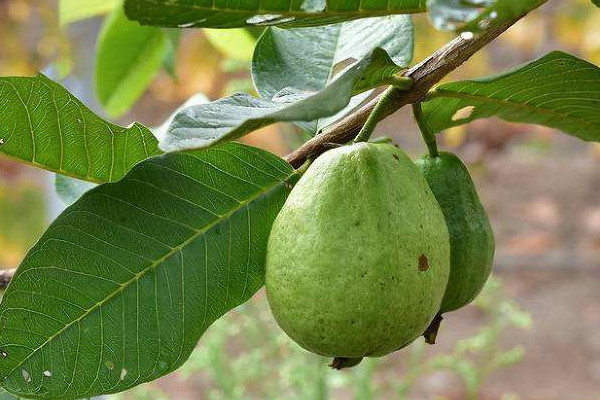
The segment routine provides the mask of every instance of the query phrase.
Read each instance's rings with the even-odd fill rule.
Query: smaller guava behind
[[[353,358],[385,355],[405,346],[421,335],[438,312],[448,280],[450,259],[449,236],[441,209],[419,170],[402,151],[390,145],[361,143],[329,151],[315,161],[292,191],[274,224],[268,244],[266,275],[267,296],[273,313],[281,328],[295,341],[308,350],[324,356]]]

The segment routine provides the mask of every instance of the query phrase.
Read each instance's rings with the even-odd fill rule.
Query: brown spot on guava
[[[399,160],[399,156],[397,154],[393,154],[394,159]]]
[[[429,263],[427,258],[425,254],[422,254],[419,258],[419,268],[418,266],[419,271],[424,272],[428,271],[429,267]]]

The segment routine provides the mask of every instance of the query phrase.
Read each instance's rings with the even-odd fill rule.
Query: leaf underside
[[[250,298],[263,284],[266,243],[271,226],[288,193],[294,170],[280,158],[261,150],[235,143],[228,144],[203,151],[163,155],[141,162],[119,182],[100,186],[90,191],[60,216],[26,257],[6,292],[0,308],[0,375],[4,389],[19,396],[48,399],[74,399],[121,391],[170,373],[186,360],[202,334],[217,318]]]
[[[499,117],[507,121],[544,125],[561,130],[566,133],[587,141],[600,141],[600,72],[600,68],[588,62],[562,52],[553,52],[537,60],[508,72],[487,78],[445,84],[438,87],[430,96],[431,100],[423,104],[427,121],[435,132],[467,123],[480,118]]]
[[[261,37],[255,49],[252,67],[253,80],[258,93],[265,99],[270,99],[282,90],[291,87],[307,91],[319,91],[326,87],[335,77],[336,68],[342,63],[352,60],[360,60],[378,47],[383,48],[398,66],[407,66],[411,62],[413,53],[413,24],[410,16],[398,15],[364,19],[326,26],[294,29],[268,28]],[[353,98],[348,106],[335,115],[306,123],[298,124],[310,133],[314,135],[322,128],[338,120],[366,99],[370,93],[366,92]]]
[[[139,161],[160,153],[157,147],[157,141],[148,129],[137,123],[128,128],[121,127],[103,120],[92,112],[76,98],[61,86],[40,74],[35,77],[8,77],[0,78],[0,153],[41,168],[80,179],[99,183],[119,180]]]
[[[256,0],[244,0],[233,2],[225,0],[125,0],[125,10],[128,17],[145,25],[177,27],[233,28],[237,27],[274,25],[292,27],[325,25],[350,20],[394,14],[406,14],[426,12],[426,0],[373,0],[367,2],[363,0],[328,0],[323,8],[306,7],[307,0],[272,0],[267,2]]]
[[[428,0],[427,5],[429,18],[433,25],[442,30],[455,30],[467,32],[477,32],[522,16],[546,3],[549,0],[479,0],[475,1],[453,0]]]
[[[247,94],[238,94],[209,103],[186,108],[176,114],[165,135],[161,140],[160,146],[165,152],[208,147],[226,141],[233,140],[265,126],[278,122],[313,121],[323,117],[333,115],[342,110],[349,104],[352,96],[389,82],[402,68],[393,63],[385,51],[377,47],[372,53],[340,74],[333,82],[321,91],[314,93],[299,92],[291,88],[282,91],[273,101],[256,98]]]

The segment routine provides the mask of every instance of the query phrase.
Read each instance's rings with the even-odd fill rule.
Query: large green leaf
[[[108,182],[120,179],[138,162],[158,153],[157,141],[148,129],[137,123],[127,129],[107,122],[94,114],[64,88],[42,75],[34,77],[0,77],[0,153],[41,168],[80,179],[95,182]]]
[[[423,107],[427,121],[435,132],[439,132],[447,128],[460,125],[477,119],[496,116],[508,121],[538,124],[556,128],[587,141],[600,141],[600,68],[590,63],[563,52],[552,52],[544,57],[505,73],[487,78],[444,84],[435,89]]]
[[[326,87],[334,78],[335,67],[348,59],[360,60],[378,47],[385,49],[393,61],[400,66],[406,66],[411,62],[413,53],[413,26],[410,16],[390,16],[378,18],[371,18],[320,27],[301,28],[295,29],[268,28],[258,42],[254,53],[252,73],[256,89],[263,98],[270,99],[282,90],[289,87],[307,91],[319,91]],[[368,93],[355,97],[345,109],[341,110],[340,114],[302,125],[313,134],[341,117],[364,100]]]
[[[96,62],[95,79],[96,92],[100,101],[109,115],[113,117],[119,117],[128,111],[145,91],[162,66],[169,49],[169,42],[165,32],[158,28],[148,27],[143,27],[136,23],[128,20],[122,9],[118,8],[106,20],[99,37]]]
[[[426,0],[322,0],[272,0],[268,1],[250,0],[242,0],[233,2],[229,0],[125,0],[125,9],[129,18],[146,25],[164,26],[226,28],[270,25],[289,26],[312,26],[329,24],[362,18],[399,14],[406,14],[424,12]]]
[[[244,145],[230,143],[208,150],[159,156],[140,163],[120,182],[103,185],[88,192],[57,219],[26,257],[6,292],[0,308],[0,373],[5,390],[24,397],[65,400],[121,391],[167,374],[185,362],[201,335],[217,318],[250,298],[263,284],[266,243],[271,226],[290,189],[296,173],[287,163],[272,154]]]
[[[392,84],[398,82],[397,73],[403,69],[393,63],[385,51],[377,47],[373,52],[354,65],[350,67],[329,85],[319,92],[314,93],[294,90],[293,88],[285,89],[272,100],[264,100],[245,94],[238,94],[206,104],[185,108],[176,114],[160,144],[161,149],[165,151],[176,151],[184,149],[207,147],[221,142],[235,139],[260,128],[278,122],[314,121],[320,118],[336,114],[348,105],[352,96],[383,84]]]
[[[59,21],[61,25],[66,25],[74,22],[110,12],[122,4],[122,0],[59,0]]]

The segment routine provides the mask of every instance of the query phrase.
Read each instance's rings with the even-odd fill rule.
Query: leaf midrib
[[[79,317],[67,324],[35,349],[6,374],[7,376],[12,374],[34,355],[52,341],[72,326],[87,317],[113,298],[149,272],[157,267],[170,257],[180,251],[210,230],[236,213],[279,186],[284,185],[296,172],[294,169],[288,176],[272,185],[263,188],[264,190],[260,191],[246,200],[239,202],[238,206],[233,208],[232,210],[223,215],[203,228],[198,230],[187,239],[180,244],[173,247],[163,256],[152,263],[133,277],[111,293],[107,295],[105,299],[95,304]]]

